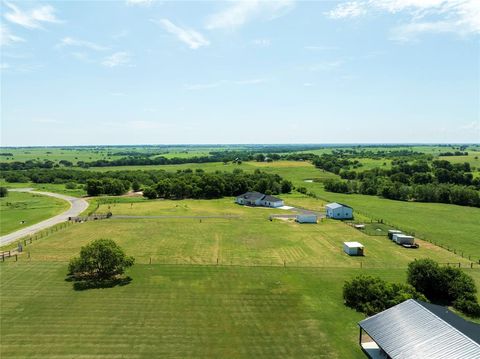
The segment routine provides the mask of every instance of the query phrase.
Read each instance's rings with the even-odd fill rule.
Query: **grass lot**
[[[0,235],[6,234],[49,218],[68,209],[69,204],[62,200],[50,197],[27,193],[15,192],[9,192],[7,197],[0,198]],[[19,222],[23,220],[27,222],[24,225]]]
[[[271,222],[267,219],[271,213],[289,213],[282,210],[243,207],[234,204],[232,199],[209,200],[195,200],[173,201],[164,200],[109,204],[113,215],[142,215],[193,216],[226,215],[239,217],[202,219],[190,218],[134,219],[114,219],[88,222],[74,225],[37,242],[27,248],[30,252],[32,261],[67,261],[80,250],[80,247],[93,240],[102,237],[114,239],[141,263],[173,263],[217,264],[217,259],[220,264],[256,265],[299,266],[346,267],[358,268],[361,262],[364,267],[404,267],[415,258],[430,257],[442,263],[453,262],[469,262],[443,249],[421,242],[421,249],[411,250],[400,247],[383,237],[375,237],[369,236],[341,222],[327,219],[317,225],[299,224],[292,221],[276,220]],[[366,256],[362,258],[349,257],[341,251],[343,241],[359,241],[366,246]],[[109,205],[100,205],[99,212],[106,212]]]
[[[0,186],[11,188],[32,188],[39,191],[53,192],[67,195],[75,197],[81,197],[87,194],[82,185],[77,185],[77,189],[67,189],[64,184],[39,183],[31,183],[33,182],[25,183],[10,183],[3,181],[5,180],[0,180]]]

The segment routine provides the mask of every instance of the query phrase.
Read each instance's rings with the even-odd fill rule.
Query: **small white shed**
[[[410,245],[414,244],[414,237],[412,236],[407,235],[403,234],[395,234],[393,237],[394,242],[401,245],[404,244],[408,244]]]
[[[344,204],[336,203],[330,203],[325,206],[326,210],[326,215],[328,218],[339,219],[352,219],[353,217],[353,209],[350,207]]]
[[[343,249],[345,253],[351,256],[363,256],[364,254],[364,247],[361,243],[357,242],[344,242],[343,245]]]
[[[305,214],[298,214],[296,217],[296,221],[299,223],[317,223],[318,219],[318,216],[315,214],[307,214],[303,213]]]
[[[388,238],[392,240],[393,240],[393,236],[396,234],[401,234],[403,233],[399,230],[394,230],[394,229],[392,230],[388,230]]]

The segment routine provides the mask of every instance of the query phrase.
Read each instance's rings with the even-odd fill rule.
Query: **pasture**
[[[67,210],[70,205],[66,202],[56,198],[29,193],[15,192],[10,191],[7,197],[0,198],[0,235],[4,235],[39,222]],[[21,221],[26,221],[22,225]]]
[[[239,206],[233,203],[233,198],[216,200],[186,200],[178,201],[162,200],[125,203],[101,204],[99,212],[111,211],[114,217],[108,220],[92,221],[71,226],[27,247],[31,261],[67,261],[87,243],[100,237],[115,239],[126,251],[135,257],[138,263],[174,263],[244,265],[309,266],[357,268],[361,266],[378,268],[393,267],[403,267],[416,258],[430,257],[442,263],[461,262],[467,265],[468,261],[445,250],[425,242],[420,242],[421,247],[415,250],[403,248],[380,236],[369,236],[339,221],[325,219],[319,224],[299,224],[293,221],[277,220],[269,221],[270,214],[285,214],[289,211],[277,209],[255,208]],[[359,241],[366,246],[366,256],[354,258],[343,253],[341,244],[345,241]],[[115,218],[115,216],[168,216],[164,218]],[[224,218],[194,218],[197,216],[227,216]],[[184,215],[190,218],[173,218]]]

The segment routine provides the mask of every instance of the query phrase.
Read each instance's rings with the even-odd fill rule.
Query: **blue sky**
[[[1,141],[3,146],[42,145],[216,143],[319,143],[480,142],[480,73],[479,68],[480,0],[379,0],[296,2],[290,0],[275,1],[180,2],[132,0],[128,1],[1,1]]]

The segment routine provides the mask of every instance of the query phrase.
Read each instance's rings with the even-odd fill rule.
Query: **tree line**
[[[409,201],[447,203],[468,206],[480,207],[480,178],[474,178],[469,163],[453,164],[445,160],[435,160],[431,163],[422,160],[411,163],[405,160],[393,160],[391,169],[377,168],[360,172],[349,170],[342,170],[338,173],[342,179],[333,179],[325,181],[325,189],[330,192],[343,193],[356,193],[370,195],[378,195],[389,199]]]

